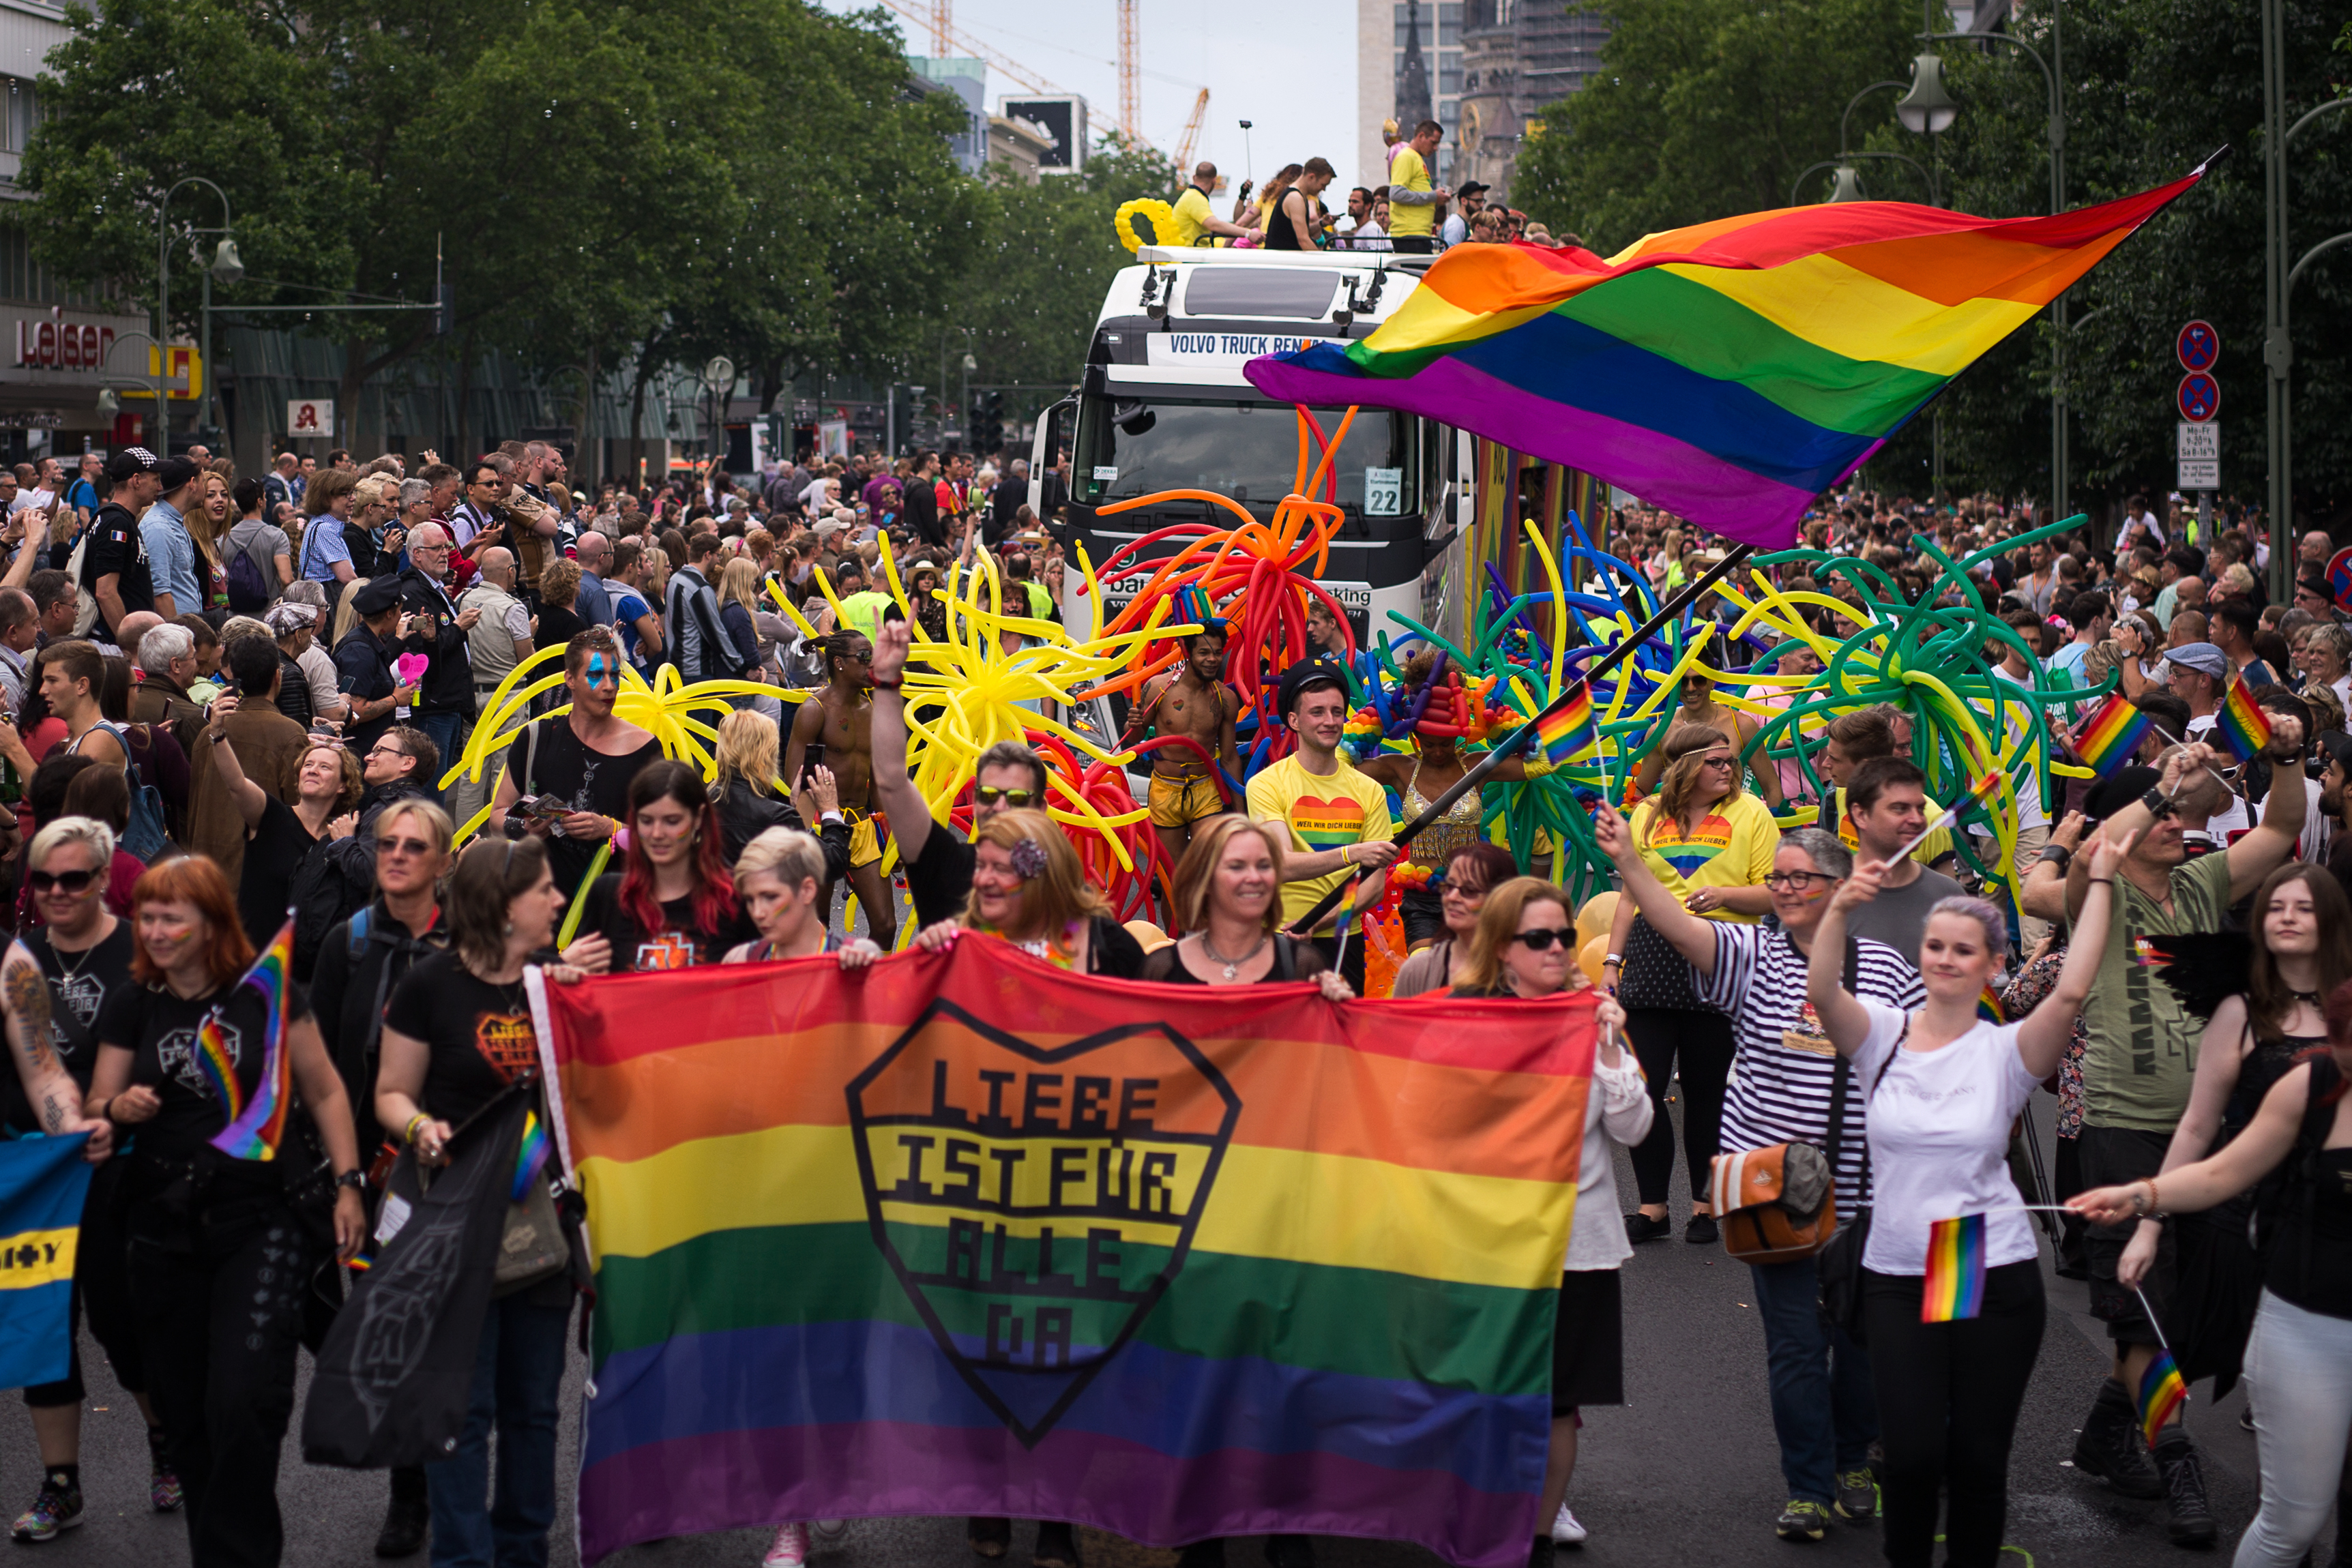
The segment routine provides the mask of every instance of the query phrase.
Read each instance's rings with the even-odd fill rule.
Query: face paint
[[[600,652],[591,653],[584,666],[584,672],[588,684],[593,686],[603,685],[609,681],[617,683],[617,670]]]

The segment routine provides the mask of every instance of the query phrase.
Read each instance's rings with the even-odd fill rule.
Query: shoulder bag
[[[1822,1252],[1838,1233],[1833,1177],[1842,1146],[1843,1119],[1852,1074],[1849,1063],[1841,1055],[1834,1064],[1832,1092],[1824,1149],[1799,1141],[1717,1155],[1711,1163],[1710,1198],[1728,1255],[1753,1265],[1797,1261]],[[1859,949],[1854,938],[1847,938],[1843,984],[1851,995],[1857,977]]]

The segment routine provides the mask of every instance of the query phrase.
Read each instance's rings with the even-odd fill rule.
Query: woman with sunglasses
[[[1627,1032],[1657,1104],[1653,1126],[1633,1155],[1641,1207],[1625,1220],[1631,1237],[1637,1244],[1672,1235],[1668,1207],[1675,1134],[1664,1102],[1680,1058],[1684,1151],[1693,1202],[1684,1239],[1693,1244],[1713,1244],[1720,1234],[1706,1197],[1735,1043],[1730,1020],[1699,997],[1689,963],[1661,933],[1650,905],[1627,897],[1616,904],[1602,980],[1628,1009]],[[1762,886],[1780,842],[1779,827],[1765,804],[1741,789],[1738,753],[1724,729],[1687,723],[1673,729],[1661,750],[1665,763],[1659,793],[1634,808],[1631,841],[1644,870],[1678,908],[1710,921],[1752,924],[1773,908],[1772,894]]]
[[[1538,1519],[1549,1533],[1536,1538],[1530,1563],[1542,1564],[1556,1545],[1580,1546],[1588,1535],[1565,1501],[1577,1458],[1582,1406],[1623,1404],[1621,1267],[1633,1249],[1617,1216],[1613,1145],[1631,1148],[1646,1135],[1655,1113],[1639,1069],[1619,1044],[1625,1012],[1604,992],[1595,1013],[1600,1033],[1580,1136],[1580,1178],[1558,1302],[1552,1353],[1550,1440]],[[1586,987],[1573,962],[1578,933],[1566,891],[1537,878],[1503,880],[1487,893],[1454,996],[1537,1000]]]
[[[1390,994],[1393,1000],[1444,989],[1457,982],[1472,946],[1472,940],[1490,889],[1517,875],[1517,864],[1502,847],[1482,840],[1456,849],[1446,860],[1431,890],[1437,894],[1445,934],[1406,958],[1398,970]]]
[[[757,936],[728,867],[719,817],[698,769],[688,764],[666,758],[645,767],[631,782],[628,800],[629,830],[623,873],[601,875],[588,892],[582,934],[562,952],[565,962],[589,974],[678,968],[719,962],[727,951]]]
[[[1172,908],[1182,936],[1146,956],[1139,978],[1185,985],[1230,986],[1316,979],[1329,1000],[1352,1000],[1355,992],[1328,965],[1319,949],[1281,932],[1281,838],[1270,826],[1234,813],[1200,821],[1175,873]]]
[[[134,889],[132,984],[110,995],[98,1020],[98,1058],[88,1109],[136,1135],[122,1180],[131,1301],[150,1385],[184,1490],[192,1563],[276,1563],[283,1549],[283,1528],[275,1490],[310,1283],[326,1250],[348,1262],[363,1239],[362,1183],[350,1104],[299,988],[289,988],[283,1040],[299,1101],[323,1145],[333,1196],[331,1235],[316,1234],[307,1204],[299,1218],[293,1188],[320,1158],[290,1122],[279,1159],[235,1159],[212,1145],[230,1119],[198,1038],[209,1024],[245,1104],[260,1090],[273,1003],[260,989],[239,984],[254,957],[225,876],[209,859],[185,855],[152,866]]]

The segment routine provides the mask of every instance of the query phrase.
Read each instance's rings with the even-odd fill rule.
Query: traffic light
[[[983,416],[981,425],[982,438],[979,444],[982,450],[993,452],[1003,447],[1008,439],[1005,399],[1003,391],[990,390],[983,397]]]

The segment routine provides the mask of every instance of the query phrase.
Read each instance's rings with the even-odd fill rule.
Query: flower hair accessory
[[[1022,839],[1010,848],[1010,860],[1013,869],[1025,881],[1036,879],[1044,874],[1048,865],[1047,854],[1042,845],[1030,839]]]

